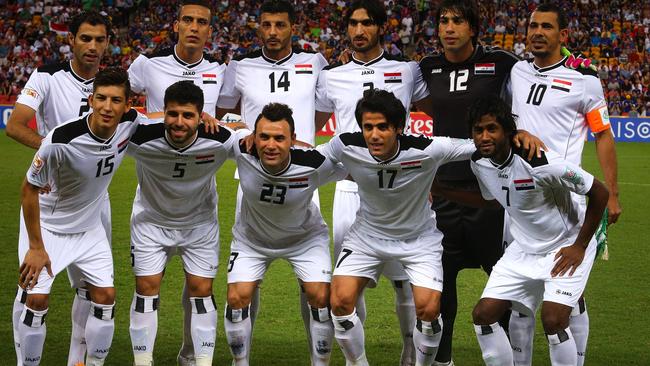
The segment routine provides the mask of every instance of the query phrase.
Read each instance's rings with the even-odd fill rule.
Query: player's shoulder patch
[[[521,148],[513,148],[513,154],[517,155],[520,157],[528,164],[533,168],[541,166],[548,165],[548,160],[546,155],[544,151],[541,151],[541,157],[534,156],[532,160],[528,160],[528,151]]]
[[[338,61],[334,63],[326,66],[322,69],[325,70],[329,70],[345,65],[342,62]]]
[[[410,59],[404,56],[400,55],[392,55],[385,52],[384,53],[383,57],[387,60],[394,61],[402,62],[406,62],[410,61]]]
[[[208,61],[210,63],[218,63],[219,61],[212,55],[204,52],[203,55],[204,60]]]
[[[243,55],[240,55],[233,57],[234,62],[235,61],[241,61],[245,59],[252,59],[262,57],[262,51],[261,49],[257,49],[259,50],[252,51]]]
[[[429,74],[433,72],[433,70],[442,70],[443,66],[447,63],[442,54],[437,55],[430,55],[425,57],[420,61],[419,65],[421,70],[423,74]],[[438,71],[435,73],[439,73]]]
[[[569,68],[572,70],[581,74],[585,76],[591,76],[599,79],[598,72],[590,68],[580,67],[577,68],[573,69],[574,68]]]
[[[509,62],[513,64],[522,60],[518,56],[511,52],[496,46],[482,46],[484,51],[484,57],[493,58],[500,61]]]
[[[345,146],[350,146],[367,147],[367,145],[364,138],[363,139],[363,134],[360,132],[354,132],[352,133],[343,133],[339,135],[339,137]]]
[[[137,119],[138,115],[138,111],[132,108],[126,113],[124,114],[123,115],[119,123],[128,122],[133,122]]]
[[[472,154],[471,159],[473,162],[477,162],[479,160],[483,158],[479,151],[477,150]]]
[[[433,140],[429,138],[424,136],[404,135],[400,135],[399,139],[400,145],[400,150],[407,150],[413,148],[423,150],[431,144]]]
[[[171,55],[175,52],[173,47],[166,47],[161,49],[160,49],[148,54],[141,54],[148,58],[166,57]]]
[[[68,144],[73,140],[78,137],[86,134],[90,132],[85,117],[64,124],[57,127],[53,132],[51,142],[59,144]]]
[[[160,138],[164,137],[165,130],[163,121],[158,123],[147,125],[139,125],[129,141],[137,145],[141,145],[147,142]]]
[[[69,63],[70,62],[61,62],[63,63],[58,63],[50,64],[39,67],[35,70],[39,73],[48,73],[46,74],[52,75],[59,71],[66,71],[70,68]]]
[[[205,132],[204,124],[200,124],[198,128],[198,137],[201,138],[213,140],[221,143],[225,143],[229,139],[232,134],[230,130],[226,128],[219,128],[218,132],[214,133]]]
[[[312,54],[316,54],[317,52],[313,50],[307,50],[297,47],[293,47],[292,49],[293,53],[298,54],[303,53]]]
[[[315,168],[315,169],[321,166],[326,158],[317,151],[312,149],[308,150],[296,149],[291,149],[291,164],[293,164]]]

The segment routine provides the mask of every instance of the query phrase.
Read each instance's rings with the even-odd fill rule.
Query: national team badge
[[[494,75],[495,73],[496,68],[496,64],[494,63],[476,63],[474,67],[474,74],[477,75]]]
[[[385,83],[402,83],[402,73],[400,72],[393,72],[389,73],[384,73]]]
[[[422,168],[422,164],[421,160],[416,160],[418,161],[413,161],[401,162],[400,165],[402,170],[418,169]]]
[[[215,161],[215,155],[213,154],[209,154],[211,155],[202,155],[196,156],[195,161],[196,165],[211,163]]]
[[[561,178],[566,181],[571,183],[575,185],[584,185],[584,179],[582,175],[578,172],[574,170],[569,167],[566,167],[564,173]]]
[[[202,78],[203,84],[217,84],[217,75],[215,74],[202,74]]]
[[[22,94],[29,96],[36,99],[37,97],[38,99],[38,94],[36,91],[36,90],[29,88],[25,88],[22,90]]]
[[[44,165],[44,161],[36,154],[34,157],[32,164],[32,176],[35,176],[39,174],[41,170]]]
[[[570,92],[570,87],[571,89],[572,84],[570,81],[559,79],[553,79],[552,82],[551,88],[553,89],[560,90],[566,92]]]
[[[295,73],[298,74],[312,74],[313,72],[313,65],[311,64],[296,64],[295,67]]]
[[[127,137],[125,140],[121,141],[118,145],[118,154],[125,150],[127,148],[129,140]]]
[[[516,191],[520,191],[531,190],[535,189],[535,187],[534,182],[532,178],[527,178],[529,179],[516,179],[513,181],[515,188]]]
[[[299,188],[304,188],[308,187],[308,177],[299,177],[297,178],[290,178],[289,181],[289,187],[290,189]]]

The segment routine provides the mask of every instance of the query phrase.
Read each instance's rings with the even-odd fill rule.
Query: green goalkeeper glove
[[[561,54],[566,57],[568,57],[567,61],[565,62],[565,66],[572,69],[584,68],[588,68],[594,71],[597,71],[597,69],[593,63],[592,60],[584,57],[578,53],[577,55],[572,54],[564,45],[561,49]]]
[[[596,257],[600,256],[604,260],[609,260],[608,245],[608,235],[607,231],[608,221],[608,210],[606,207],[600,223],[595,233],[595,237],[597,242],[597,250]]]

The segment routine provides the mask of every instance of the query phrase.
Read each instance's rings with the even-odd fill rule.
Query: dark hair
[[[171,101],[178,104],[191,104],[195,106],[200,115],[204,105],[204,94],[202,89],[189,80],[182,80],[174,83],[165,90],[164,101],[164,107],[166,108]]]
[[[400,100],[391,92],[380,89],[370,89],[364,92],[364,96],[357,103],[355,111],[355,117],[360,128],[362,128],[362,121],[363,113],[371,112],[374,113],[381,113],[386,119],[388,124],[392,126],[396,129],[404,129],[406,118],[406,109]]]
[[[568,28],[568,18],[565,11],[559,6],[553,3],[548,2],[538,5],[534,12],[552,12],[556,14],[560,30]]]
[[[111,23],[108,17],[102,15],[95,11],[91,10],[82,12],[73,17],[70,23],[69,28],[70,33],[75,37],[81,25],[85,23],[89,24],[92,26],[103,25],[105,26],[106,34],[107,36],[111,36]]]
[[[125,98],[128,99],[130,95],[131,89],[128,74],[126,71],[121,68],[115,67],[109,67],[102,70],[98,71],[95,77],[93,85],[93,93],[95,93],[98,88],[104,86],[120,86],[124,88]]]
[[[293,112],[291,108],[286,104],[278,103],[273,102],[268,104],[263,107],[262,112],[258,116],[255,122],[254,128],[256,129],[258,123],[263,117],[268,120],[272,122],[276,122],[284,120],[288,122],[290,129],[291,136],[295,133],[295,125],[293,117]]]
[[[279,13],[287,13],[289,18],[290,23],[293,24],[296,22],[296,14],[295,10],[293,6],[289,1],[283,0],[267,0],[261,5],[260,10],[260,15],[264,13],[276,14]]]
[[[356,10],[361,9],[365,9],[368,14],[369,18],[374,22],[374,24],[380,27],[386,23],[387,19],[387,15],[386,10],[384,6],[380,1],[376,0],[356,0],[349,6],[344,18],[345,26],[347,26],[352,15]]]
[[[513,136],[516,133],[517,129],[515,120],[517,116],[511,113],[511,106],[499,97],[492,95],[493,96],[482,97],[474,101],[470,106],[467,115],[467,120],[466,120],[471,136],[473,135],[472,131],[475,124],[478,123],[483,116],[488,115],[494,116],[496,120],[503,128],[507,135]]]
[[[210,12],[209,22],[211,23],[212,11],[211,5],[210,1],[204,0],[184,0],[180,2],[180,5],[178,9],[178,13],[177,18],[181,19],[180,18],[182,7],[188,5],[195,5],[207,8]]]
[[[436,18],[436,22],[439,22],[442,14],[448,11],[460,15],[464,20],[468,22],[470,27],[474,34],[472,38],[472,43],[476,45],[479,34],[479,24],[480,20],[478,7],[475,0],[443,0],[437,9]]]

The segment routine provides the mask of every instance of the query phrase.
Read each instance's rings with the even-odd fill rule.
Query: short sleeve
[[[327,78],[328,70],[322,70],[319,74],[316,87],[316,100],[315,105],[317,111],[326,112],[334,112],[335,108],[334,104],[329,98],[327,91]]]
[[[432,159],[440,160],[442,164],[455,161],[469,160],[476,149],[472,139],[461,139],[436,136],[432,138],[432,143],[427,147],[426,152]]]
[[[340,163],[343,152],[344,145],[341,139],[340,140],[340,135],[333,137],[329,142],[317,146],[316,149],[319,152],[334,163]]]
[[[327,157],[319,169],[319,186],[326,184],[330,182],[337,181],[343,179],[349,174],[343,165],[339,163],[335,163],[329,159]]]
[[[55,172],[59,164],[56,146],[51,144],[51,132],[42,142],[40,147],[34,156],[32,163],[26,174],[26,180],[31,184],[38,187],[43,187],[49,184],[51,172]]]
[[[597,77],[587,76],[585,78],[584,113],[586,121],[590,129],[594,134],[611,128],[607,107],[607,103],[605,99],[600,81]]]
[[[146,65],[148,62],[148,58],[144,55],[139,55],[130,66],[128,70],[129,80],[131,85],[131,89],[136,93],[146,93]]]
[[[49,92],[49,83],[47,79],[50,75],[48,73],[40,72],[37,69],[30,77],[28,81],[17,98],[16,103],[25,105],[36,111],[39,108],[45,97]]]
[[[239,61],[231,60],[226,68],[225,75],[222,88],[218,99],[217,106],[218,108],[232,109],[236,107],[241,97],[241,94],[236,85],[237,79],[237,69]]]
[[[413,76],[413,90],[412,101],[415,102],[422,100],[429,96],[429,92],[428,87],[423,77],[423,75],[419,66],[416,62],[410,61],[408,64],[410,69]]]
[[[581,195],[586,195],[592,187],[594,177],[580,167],[570,162],[560,159],[556,161],[535,169],[535,177],[537,182],[542,186],[557,188],[564,188]]]

